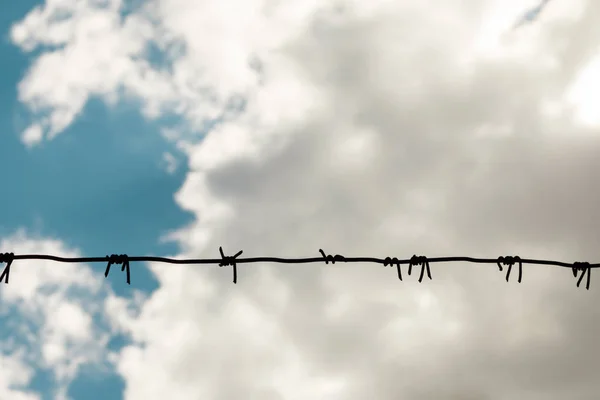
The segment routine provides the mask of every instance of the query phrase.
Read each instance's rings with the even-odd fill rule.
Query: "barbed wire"
[[[522,281],[522,264],[552,265],[571,269],[575,279],[580,272],[577,284],[578,288],[584,277],[587,276],[586,289],[590,289],[591,269],[600,267],[600,264],[592,264],[588,262],[580,262],[568,263],[557,261],[522,258],[518,256],[501,256],[497,258],[480,258],[461,256],[428,258],[424,256],[413,255],[410,259],[399,259],[395,257],[376,258],[372,257],[345,257],[339,254],[333,255],[327,254],[319,248],[320,257],[298,258],[260,257],[238,258],[244,251],[238,251],[234,256],[226,256],[223,252],[222,247],[218,247],[221,258],[213,259],[180,259],[152,256],[129,256],[125,254],[114,254],[103,257],[65,257],[43,254],[28,254],[0,253],[0,263],[7,263],[0,277],[0,281],[8,284],[11,265],[16,260],[45,260],[66,263],[89,263],[108,262],[103,276],[108,277],[112,265],[121,265],[121,271],[126,273],[126,283],[131,284],[130,262],[143,261],[176,264],[218,264],[219,267],[232,266],[233,272],[233,283],[237,284],[237,264],[258,262],[295,264],[325,262],[325,264],[338,262],[353,263],[361,262],[366,263],[378,263],[384,266],[396,266],[399,280],[403,281],[401,266],[408,264],[408,275],[411,276],[413,266],[422,266],[418,282],[422,282],[425,271],[430,281],[432,278],[429,263],[452,262],[464,262],[484,264],[493,263],[497,264],[499,271],[503,272],[503,265],[508,267],[506,273],[506,279],[508,283],[513,265],[518,264],[518,283]]]

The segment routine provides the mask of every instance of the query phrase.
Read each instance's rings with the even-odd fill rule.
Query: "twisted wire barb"
[[[333,256],[319,249],[321,257],[297,258],[261,257],[237,258],[243,253],[242,249],[232,256],[225,256],[221,247],[219,247],[220,259],[177,259],[153,256],[133,256],[112,254],[104,257],[75,257],[69,258],[43,254],[28,254],[0,253],[0,263],[7,263],[0,277],[7,285],[12,261],[30,259],[45,260],[66,263],[89,263],[106,262],[105,278],[109,276],[110,268],[113,264],[122,265],[121,271],[125,271],[127,284],[131,285],[130,274],[130,262],[142,261],[175,264],[218,264],[219,267],[232,266],[233,270],[233,284],[237,283],[237,264],[262,262],[292,264],[325,262],[325,264],[338,262],[353,263],[361,262],[366,263],[378,263],[387,266],[396,266],[399,280],[403,280],[400,265],[408,264],[408,275],[411,275],[413,266],[422,266],[418,283],[422,282],[425,271],[430,281],[432,278],[429,263],[462,262],[485,264],[496,263],[502,273],[503,264],[507,266],[506,281],[508,282],[513,264],[518,264],[519,271],[518,282],[522,281],[522,268],[523,264],[549,265],[567,268],[571,268],[574,278],[580,273],[577,283],[578,288],[584,276],[587,276],[586,289],[589,290],[591,277],[591,269],[600,267],[600,264],[592,264],[588,262],[579,262],[569,263],[557,261],[522,258],[518,256],[501,256],[497,258],[477,258],[464,256],[428,258],[424,256],[413,255],[410,259],[399,259],[395,257],[376,258],[372,257],[347,257],[337,254]]]

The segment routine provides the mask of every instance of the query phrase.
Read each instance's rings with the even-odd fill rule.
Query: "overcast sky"
[[[1,6],[0,151],[1,169],[0,252],[100,256],[118,254],[213,258],[243,250],[243,256],[318,257],[320,247],[330,254],[404,258],[466,255],[492,258],[511,255],[565,261],[600,261],[600,193],[597,176],[600,165],[600,2],[591,0],[553,0],[525,24],[514,26],[541,1],[501,0],[319,0],[157,0],[147,1],[89,0],[3,1]],[[238,267],[238,285],[231,284],[231,268],[133,263],[131,287],[118,267],[105,279],[104,266],[15,261],[8,284],[0,286],[0,399],[62,399],[361,400],[365,399],[450,400],[593,400],[600,391],[600,308],[600,277],[594,277],[588,292],[566,268],[525,265],[521,285],[514,270],[508,283],[495,264],[431,264],[432,279],[418,283],[415,274],[399,282],[395,269],[376,264],[244,264]]]

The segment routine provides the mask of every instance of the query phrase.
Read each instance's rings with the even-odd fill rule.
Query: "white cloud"
[[[201,143],[185,143],[191,170],[176,198],[181,207],[197,215],[193,224],[169,237],[182,244],[182,256],[216,257],[221,244],[229,254],[244,249],[244,256],[317,257],[319,248],[338,254],[409,257],[414,254],[491,256],[512,255],[573,261],[597,259],[598,193],[593,172],[598,169],[598,128],[578,125],[565,99],[567,90],[597,51],[599,3],[579,0],[567,19],[548,12],[540,21],[543,25],[502,42],[503,27],[511,15],[494,16],[498,1],[354,2],[193,2],[157,0],[131,19],[155,22],[147,36],[181,43],[186,52],[173,57],[171,71],[153,71],[143,62],[117,51],[112,56],[151,77],[133,73],[122,81],[105,72],[108,90],[121,84],[155,113],[178,111],[193,130],[207,117],[222,114],[229,97],[242,94],[248,102],[242,114],[217,126]],[[381,398],[505,399],[590,399],[600,390],[593,371],[599,367],[594,335],[600,316],[593,306],[599,291],[577,289],[570,269],[525,265],[523,283],[506,283],[495,265],[433,264],[433,280],[417,284],[414,275],[399,283],[394,269],[373,265],[240,265],[237,286],[231,283],[231,269],[208,266],[152,266],[161,285],[136,313],[124,314],[125,306],[116,300],[106,306],[118,329],[131,332],[136,344],[121,352],[118,367],[127,383],[126,400],[154,397],[234,399]],[[67,85],[60,81],[43,101],[56,105]],[[108,42],[127,42],[129,34],[112,26]],[[368,145],[364,158],[352,163],[358,144]],[[518,16],[522,2],[502,2]],[[34,69],[27,79],[32,83],[45,76]],[[92,93],[87,85],[77,82],[77,91]],[[69,68],[77,68],[77,59],[64,59]],[[38,83],[23,92],[37,92]]]
[[[174,155],[168,152],[164,152],[166,153],[163,153],[162,163],[167,173],[172,174],[176,171],[178,166],[178,162]]]
[[[36,59],[28,74],[19,86],[19,98],[35,112],[41,114],[41,124],[51,138],[69,126],[91,96],[103,96],[118,90],[124,81],[138,81],[150,78],[147,65],[135,62],[134,57],[142,53],[150,31],[149,22],[139,18],[130,18],[124,23],[120,23],[118,11],[120,2],[113,2],[107,5],[93,2],[48,1],[43,7],[37,7],[11,30],[12,40],[28,52],[39,46],[53,46]],[[37,135],[25,137],[30,142],[39,142]],[[124,35],[127,40],[121,40]]]
[[[12,263],[9,284],[1,287],[0,296],[5,312],[16,312],[19,318],[12,317],[12,325],[4,327],[13,335],[12,341],[6,342],[3,351],[9,369],[13,363],[19,374],[3,373],[4,381],[0,383],[0,398],[38,398],[26,392],[13,393],[6,390],[14,384],[27,386],[32,376],[34,368],[49,368],[53,373],[58,385],[55,394],[56,398],[64,398],[66,391],[82,365],[95,363],[101,370],[106,358],[105,349],[110,334],[102,324],[105,296],[115,298],[102,275],[96,276],[86,265],[64,264],[41,260],[17,260]],[[22,230],[0,241],[0,248],[19,254],[50,254],[71,257],[80,256],[77,251],[70,249],[58,240],[29,236]]]
[[[40,142],[43,138],[43,127],[39,124],[30,125],[23,133],[22,136],[23,143],[28,147],[30,147]]]
[[[0,397],[18,400],[38,400],[41,398],[36,394],[24,389],[30,381],[33,375],[33,368],[27,365],[26,361],[23,356],[22,352],[16,353],[8,356],[0,353]]]
[[[575,104],[577,116],[580,122],[594,126],[600,125],[600,111],[598,107],[600,103],[600,50],[597,56],[585,66],[573,84],[568,94],[569,101]]]

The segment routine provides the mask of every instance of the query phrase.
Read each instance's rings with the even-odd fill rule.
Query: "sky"
[[[515,28],[522,26],[524,24],[534,22],[538,18],[540,14],[546,6],[550,0],[541,0],[541,2],[534,7],[529,10],[519,19],[516,21]]]
[[[2,0],[0,18],[2,74],[0,78],[0,180],[3,185],[0,213],[0,252],[53,254],[67,257],[118,254],[217,259],[220,245],[227,255],[243,250],[243,257],[319,257],[318,249],[350,257],[471,256],[489,258],[512,255],[569,262],[599,262],[600,214],[596,172],[600,167],[600,2],[589,0],[518,1],[514,0],[370,0],[150,0],[50,0],[43,2]],[[507,282],[495,264],[431,264],[432,279],[418,283],[415,274],[399,282],[395,270],[376,264],[242,264],[234,286],[230,268],[133,262],[131,286],[117,267],[104,279],[104,264],[65,264],[33,260],[13,262],[9,284],[0,286],[0,399],[23,400],[54,399],[207,399],[294,400],[315,399],[592,400],[600,390],[598,345],[600,285],[593,275],[590,290],[579,287],[569,268],[523,265],[523,283]]]

